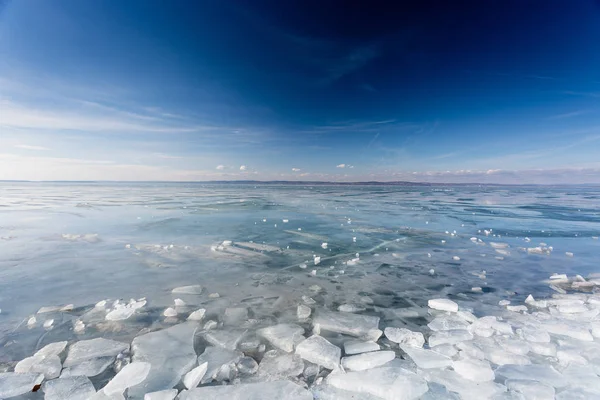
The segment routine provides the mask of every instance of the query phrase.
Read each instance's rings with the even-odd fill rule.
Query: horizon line
[[[134,183],[153,183],[190,184],[284,184],[307,185],[377,185],[436,186],[443,185],[466,186],[545,186],[549,187],[554,186],[568,186],[572,187],[585,186],[600,186],[600,182],[594,183],[508,183],[454,182],[435,182],[413,181],[300,181],[278,180],[216,180],[198,181],[194,180],[182,181],[156,180],[61,180],[17,180],[0,180],[0,183],[106,183],[117,183],[121,184]]]

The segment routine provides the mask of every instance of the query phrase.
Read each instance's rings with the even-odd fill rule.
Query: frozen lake
[[[337,310],[341,304],[365,307],[359,313],[381,317],[384,326],[400,321],[411,330],[420,331],[431,320],[425,314],[404,318],[398,310],[427,308],[428,298],[450,298],[479,315],[497,314],[498,302],[504,298],[521,305],[528,294],[544,299],[555,293],[545,281],[554,273],[586,277],[599,271],[600,187],[402,186],[328,186],[228,184],[202,184],[4,183],[0,184],[0,365],[9,366],[35,352],[41,345],[57,341],[101,337],[130,341],[145,329],[172,325],[178,320],[164,322],[163,311],[179,297],[187,304],[180,310],[188,313],[201,306],[218,321],[226,308],[245,307],[251,320],[289,321],[289,313],[304,296],[311,296],[322,309]],[[100,324],[77,336],[73,330],[73,321],[89,312],[100,300],[146,298],[145,312],[116,325]],[[171,294],[173,287],[199,284],[205,289],[202,297]],[[41,307],[72,305],[66,311],[36,314]],[[35,314],[37,322],[27,328],[27,321]],[[41,326],[47,319],[54,319],[51,328]]]

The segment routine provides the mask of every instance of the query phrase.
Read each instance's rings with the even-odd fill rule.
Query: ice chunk
[[[461,310],[456,313],[457,316],[470,323],[472,323],[476,321],[477,319],[477,317],[470,312]]]
[[[347,399],[358,400],[381,400],[381,397],[371,395],[367,393],[362,393],[352,392],[342,389],[334,387],[328,384],[319,384],[321,385],[316,385],[310,388],[313,394],[314,399],[323,400],[343,400]]]
[[[385,367],[376,368],[365,371],[342,373],[343,372],[331,373],[326,379],[327,384],[339,389],[374,396],[387,400],[414,400],[419,398],[429,390],[425,380],[412,372],[400,367]]]
[[[171,389],[167,390],[159,391],[148,393],[147,392],[144,396],[144,400],[174,400],[178,393],[179,392],[175,389]]]
[[[473,335],[467,330],[456,329],[458,330],[440,331],[435,333],[428,338],[428,342],[430,347],[437,346],[443,344],[456,344],[460,342],[471,340],[473,339]]]
[[[193,342],[196,325],[190,322],[186,322],[159,331],[148,333],[137,337],[132,341],[133,362],[147,362],[152,366],[145,380],[139,384],[128,389],[128,396],[134,398],[142,398],[145,393],[173,388],[180,380],[182,376],[190,370],[196,363],[196,354],[194,349]]]
[[[356,313],[361,312],[366,310],[366,308],[358,304],[343,304],[338,307],[338,311],[343,312]]]
[[[412,360],[419,368],[427,369],[432,368],[444,368],[452,364],[452,360],[448,357],[436,352],[429,350],[414,347],[407,345],[400,345],[400,347]]]
[[[423,334],[420,332],[414,332],[405,328],[385,327],[384,332],[385,336],[391,341],[400,344],[406,344],[415,347],[422,347],[425,341]]]
[[[444,331],[458,329],[466,329],[469,325],[469,323],[459,316],[455,314],[450,314],[448,315],[442,315],[438,316],[427,325],[431,330],[436,331]]]
[[[147,362],[132,362],[124,367],[102,390],[109,396],[116,394],[122,394],[126,389],[139,384],[145,380],[151,369],[151,364]]]
[[[172,291],[173,294],[179,294],[196,295],[200,295],[203,293],[204,289],[201,285],[190,285],[188,286],[183,286],[174,288]]]
[[[44,378],[43,374],[29,373],[23,373],[8,372],[4,373],[0,373],[0,398],[5,399],[23,394],[32,391],[35,385],[41,384]]]
[[[259,367],[258,363],[251,357],[242,357],[239,361],[237,365],[237,368],[240,373],[247,375],[251,375],[257,372]]]
[[[44,320],[43,326],[44,328],[48,329],[52,327],[54,323],[54,319],[49,319],[45,321]]]
[[[248,319],[248,308],[236,307],[238,308],[227,308],[224,313],[223,320],[224,325],[239,325]]]
[[[527,312],[528,310],[528,308],[527,307],[522,305],[512,306],[508,305],[510,306],[507,306],[507,310],[514,312]]]
[[[115,356],[107,356],[83,361],[71,367],[64,368],[61,373],[61,377],[76,376],[83,376],[92,377],[98,375],[106,370],[110,366],[115,362]]]
[[[550,335],[545,331],[539,328],[527,326],[517,330],[517,334],[526,340],[530,342],[541,343],[546,343],[550,342]]]
[[[115,309],[106,314],[106,320],[112,321],[116,321],[125,320],[129,318],[135,313],[135,309],[131,307],[124,306],[116,308]]]
[[[425,371],[426,378],[429,380],[445,386],[450,391],[458,393],[462,400],[472,400],[491,399],[500,394],[506,390],[505,386],[492,382],[475,382],[463,377],[454,371],[444,370],[436,370],[435,369]]]
[[[445,344],[431,348],[431,350],[438,353],[446,356],[451,358],[455,356],[458,352],[458,350],[452,345],[446,344]]]
[[[61,310],[62,306],[43,306],[45,307],[41,307],[37,312],[37,314],[57,312]]]
[[[577,365],[584,365],[588,364],[587,360],[581,355],[574,351],[564,350],[558,350],[556,356],[558,358],[560,365],[567,366],[572,364]],[[39,371],[34,371],[37,372]]]
[[[210,346],[205,349],[205,350],[197,359],[199,366],[204,363],[208,363],[207,367],[207,371],[201,381],[202,384],[210,382],[214,379],[218,378],[219,373],[222,368],[232,368],[242,357],[244,353],[224,349],[216,347]]]
[[[440,310],[440,311],[457,312],[458,310],[458,306],[454,301],[447,299],[441,298],[437,298],[439,299],[430,299],[428,302],[428,306],[433,309]]]
[[[367,352],[380,350],[380,346],[376,342],[368,341],[350,340],[345,342],[344,343],[344,348],[345,354],[349,355],[363,353]]]
[[[86,376],[75,376],[56,379],[45,382],[42,387],[45,400],[87,400],[96,393],[96,391],[91,381]]]
[[[292,352],[297,344],[303,340],[304,340],[304,329],[298,325],[294,324],[280,324],[260,329],[257,331],[257,335],[263,338],[277,348],[287,352]]]
[[[243,339],[247,332],[247,330],[208,330],[204,335],[205,340],[211,344],[220,347],[230,350],[235,350],[242,339]]]
[[[336,312],[332,312],[320,309],[314,318],[313,323],[320,326],[320,329],[332,332],[347,334],[351,336],[367,338],[377,340],[379,337],[373,339],[374,331],[378,330],[379,321],[379,317],[364,315],[350,313]]]
[[[529,346],[532,353],[533,353],[549,357],[556,357],[557,351],[556,345],[553,343],[543,343],[531,342]]]
[[[529,380],[515,379],[508,379],[505,383],[509,390],[515,391],[524,395],[526,399],[539,400],[553,400],[555,395],[555,390],[552,386],[542,383],[534,381]]]
[[[60,341],[62,342],[57,342],[51,343],[47,345],[43,348],[37,351],[34,355],[35,356],[47,356],[54,355],[59,356],[62,354],[66,347],[68,343],[67,341]]]
[[[301,320],[302,320],[306,319],[310,317],[312,311],[310,307],[300,304],[297,308],[297,318]]]
[[[313,400],[312,394],[302,387],[290,381],[275,381],[271,382],[252,383],[236,385],[201,387],[189,390],[185,390],[180,393],[178,400],[195,400],[218,399],[252,400],[273,399],[300,400]]]
[[[495,339],[499,346],[508,351],[515,354],[522,355],[526,355],[530,351],[530,347],[527,342],[520,340],[502,336],[496,336]]]
[[[86,361],[102,357],[113,357],[122,352],[129,349],[129,344],[102,338],[97,338],[95,339],[79,341],[71,345],[68,350],[67,356],[64,363],[64,367],[71,367]]]
[[[43,374],[46,380],[48,380],[57,378],[60,374],[62,367],[60,359],[57,355],[51,355],[45,356],[34,356],[26,358],[17,363],[15,367],[15,372],[20,373],[34,373]]]
[[[297,376],[303,373],[304,369],[304,363],[302,359],[299,355],[295,354],[282,353],[281,351],[273,350],[266,353],[265,354],[258,368],[258,373],[261,378],[271,380]]]
[[[583,341],[593,341],[593,337],[588,329],[583,327],[572,324],[568,324],[561,322],[545,321],[542,326],[547,332],[558,335],[570,337],[576,339]]]
[[[376,351],[374,352],[365,353],[342,358],[341,362],[343,367],[347,370],[356,371],[361,371],[381,366],[387,363],[395,358],[395,353],[392,351]]]
[[[200,365],[194,368],[185,375],[182,380],[183,385],[188,389],[194,388],[198,386],[202,379],[205,375],[207,371],[208,366],[208,362],[205,362]]]
[[[495,376],[493,371],[487,361],[472,359],[464,359],[462,360],[454,361],[452,364],[452,368],[460,375],[467,379],[472,381],[479,382],[493,381]]]
[[[506,365],[519,365],[519,366],[531,364],[531,361],[526,356],[520,355],[505,351],[497,348],[493,348],[486,352],[486,359],[493,363],[501,366]]]
[[[525,380],[536,381],[550,385],[556,388],[560,388],[566,386],[569,382],[557,371],[551,365],[535,364],[529,365],[504,365],[495,370],[497,376],[503,377],[507,379],[521,379]]]
[[[555,396],[555,400],[585,400],[594,399],[597,394],[595,393],[589,392],[584,389],[578,388],[576,389],[566,389],[559,393]]]
[[[468,358],[473,358],[482,360],[485,359],[485,352],[471,342],[462,342],[458,343],[456,347],[460,349],[460,355],[464,357],[465,356]]]
[[[200,321],[204,318],[206,311],[204,308],[201,308],[193,312],[189,315],[187,319],[191,321]]]
[[[308,361],[332,370],[338,369],[341,355],[341,349],[328,341],[319,335],[314,335],[296,345],[296,354]]]

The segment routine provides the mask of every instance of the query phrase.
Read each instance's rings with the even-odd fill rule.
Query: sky
[[[411,6],[391,5],[389,1],[273,0],[232,1],[77,0],[0,0],[0,180],[162,180],[185,181],[228,180],[384,181],[508,183],[600,183],[600,2],[593,0],[564,1],[538,0],[419,1]]]

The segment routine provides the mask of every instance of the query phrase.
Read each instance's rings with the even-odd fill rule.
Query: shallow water
[[[47,331],[39,325],[26,331],[23,323],[42,306],[74,304],[74,319],[102,299],[148,298],[149,313],[125,330],[104,335],[132,338],[143,328],[155,323],[166,306],[173,304],[172,287],[199,283],[220,297],[199,303],[215,310],[242,303],[249,305],[258,316],[266,305],[283,296],[294,300],[307,293],[311,285],[320,285],[319,301],[327,308],[358,301],[361,296],[370,296],[383,318],[395,318],[392,309],[426,305],[428,298],[446,296],[459,299],[482,313],[506,296],[522,301],[531,292],[536,298],[551,293],[544,281],[554,272],[587,275],[598,270],[600,223],[600,188],[590,187],[373,186],[326,186],[226,184],[175,184],[0,183],[0,345],[0,362],[16,361],[30,354],[42,343],[74,336],[66,327]],[[551,254],[531,254],[518,248],[537,247],[541,242],[553,248]],[[234,242],[223,251],[213,249],[225,240]],[[505,249],[493,249],[491,242],[509,244]],[[411,321],[416,327],[427,322],[417,318]],[[483,244],[472,243],[473,237],[483,240]],[[321,256],[321,262],[315,266],[314,256]],[[470,290],[481,286],[482,293]]]

